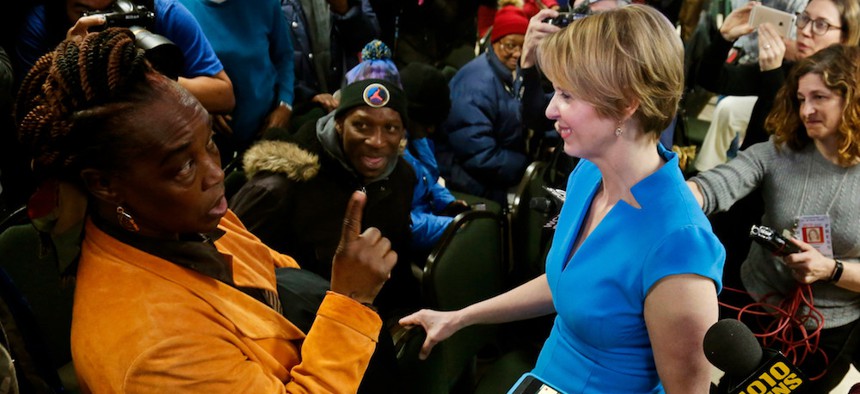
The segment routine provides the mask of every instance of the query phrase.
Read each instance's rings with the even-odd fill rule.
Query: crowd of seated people
[[[821,393],[834,388],[857,357],[860,308],[855,267],[860,256],[851,205],[857,165],[856,94],[860,7],[854,0],[811,0],[798,8],[795,37],[781,37],[770,23],[753,28],[748,19],[758,1],[737,6],[715,32],[697,71],[698,83],[717,94],[755,97],[739,158],[693,177],[687,184],[672,145],[684,85],[684,45],[667,10],[672,2],[640,0],[411,1],[369,0],[65,0],[33,2],[16,8],[0,45],[0,215],[25,205],[47,248],[63,249],[76,268],[71,350],[79,388],[85,392],[149,392],[169,387],[184,392],[408,392],[392,333],[405,326],[425,330],[424,358],[435,344],[472,324],[495,324],[557,314],[552,331],[530,370],[564,392],[707,392],[711,383],[701,341],[708,326],[726,314],[724,285],[742,290],[741,303],[786,302],[807,284],[824,319],[818,326],[794,324],[784,330],[820,330],[822,359],[803,360]],[[535,278],[509,277],[511,291],[455,312],[428,311],[420,272],[456,216],[488,203],[501,205],[500,219],[507,220],[527,166],[554,153],[567,187],[552,243],[546,243],[546,272]],[[738,246],[708,223],[715,213],[728,210],[730,231],[746,236],[749,220],[791,230],[800,252],[778,259],[759,247]],[[147,52],[140,27],[169,40],[180,52],[178,75],[169,75]],[[724,62],[732,45],[756,45],[757,59],[738,66]],[[144,26],[104,15],[124,12],[125,3],[153,12]],[[735,202],[758,191],[765,197],[763,212],[737,207]],[[235,194],[224,185],[231,172],[242,175]],[[574,8],[583,14],[559,24],[555,19]],[[52,237],[61,226],[66,231],[63,246]],[[500,261],[513,276],[517,261]],[[744,254],[743,265],[725,258]],[[309,319],[295,316],[308,307]]]

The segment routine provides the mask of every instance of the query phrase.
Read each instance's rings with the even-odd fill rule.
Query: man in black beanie
[[[302,269],[309,270],[327,279],[331,277],[331,264],[339,242],[342,219],[347,202],[354,191],[363,190],[367,197],[363,214],[361,231],[374,226],[391,242],[391,249],[397,253],[398,261],[374,303],[386,327],[397,322],[398,318],[419,308],[420,287],[408,261],[410,242],[410,211],[416,180],[414,171],[399,155],[401,143],[405,138],[405,125],[408,119],[406,97],[398,85],[387,80],[369,79],[353,83],[342,89],[339,107],[316,122],[306,124],[295,134],[273,133],[283,140],[264,140],[254,145],[245,153],[243,163],[249,180],[230,201],[230,206],[249,230],[269,246],[302,262]],[[382,329],[377,347],[359,388],[359,393],[402,393],[392,340],[387,329]]]
[[[391,241],[393,250],[400,256],[407,256],[410,242],[410,209],[416,180],[413,170],[399,155],[400,145],[405,136],[407,113],[406,96],[397,85],[387,80],[367,79],[348,85],[342,90],[339,107],[314,123],[307,124],[294,135],[282,136],[283,140],[260,141],[246,152],[243,162],[249,180],[230,201],[230,206],[250,231],[275,250],[289,254],[302,263],[302,267],[330,279],[332,259],[337,248],[344,207],[354,190],[362,190],[368,195],[362,223],[365,227],[375,227]],[[418,307],[419,288],[408,263],[402,257],[375,302],[383,319]]]

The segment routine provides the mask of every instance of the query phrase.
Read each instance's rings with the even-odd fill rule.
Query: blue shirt
[[[563,206],[546,266],[547,277],[557,315],[552,331],[541,352],[533,373],[567,393],[660,393],[664,391],[658,376],[644,316],[644,302],[652,286],[667,275],[696,274],[713,280],[718,292],[721,288],[721,278],[725,257],[725,251],[685,182],[679,169],[676,155],[658,146],[661,155],[668,160],[661,168],[632,187],[631,192],[641,208],[637,209],[622,201],[618,202],[584,241],[570,261],[566,261],[602,179],[598,167],[583,159],[569,177],[566,202]]]
[[[154,33],[162,35],[172,41],[184,54],[184,68],[180,76],[187,78],[202,76],[213,76],[224,69],[197,22],[190,12],[176,0],[155,0],[156,19]],[[16,45],[16,63],[19,79],[24,76],[40,57],[54,49],[65,37],[66,30],[73,25],[64,19],[65,27],[47,26],[49,22],[44,4],[39,4],[32,9],[25,20]]]
[[[293,50],[288,27],[277,0],[228,0],[221,3],[215,3],[208,0],[181,0],[191,13],[196,17],[232,81],[236,102],[231,124],[234,135],[240,142],[248,142],[256,136],[268,114],[281,102],[292,105],[294,94],[293,86],[294,80]]]

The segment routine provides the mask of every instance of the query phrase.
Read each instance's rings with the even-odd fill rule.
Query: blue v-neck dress
[[[566,201],[562,209],[554,239],[546,264],[547,277],[557,315],[553,328],[540,354],[534,373],[566,393],[664,393],[659,379],[643,314],[645,298],[653,285],[666,276],[680,274],[695,274],[714,280],[716,292],[720,290],[725,251],[687,186],[679,169],[677,156],[658,145],[661,156],[668,161],[660,169],[631,188],[640,210],[619,200],[568,261],[568,257],[602,179],[599,169],[592,163],[582,159],[569,178]]]

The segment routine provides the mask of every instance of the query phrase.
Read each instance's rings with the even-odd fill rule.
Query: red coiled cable
[[[758,298],[742,290],[724,287],[724,290],[748,295],[757,301],[743,307],[738,307],[721,302],[720,305],[738,312],[737,319],[743,321],[744,316],[764,317],[769,319],[756,318],[760,326],[759,333],[754,336],[761,338],[764,347],[778,349],[795,365],[801,365],[807,357],[819,353],[823,357],[825,367],[829,362],[826,353],[819,348],[820,333],[824,325],[824,316],[814,307],[812,288],[806,284],[798,284],[789,296],[784,298],[777,304],[770,304],[767,300],[779,295],[772,292]],[[808,379],[816,380],[822,377],[826,371],[826,367],[821,373]],[[806,326],[815,327],[810,330]]]

